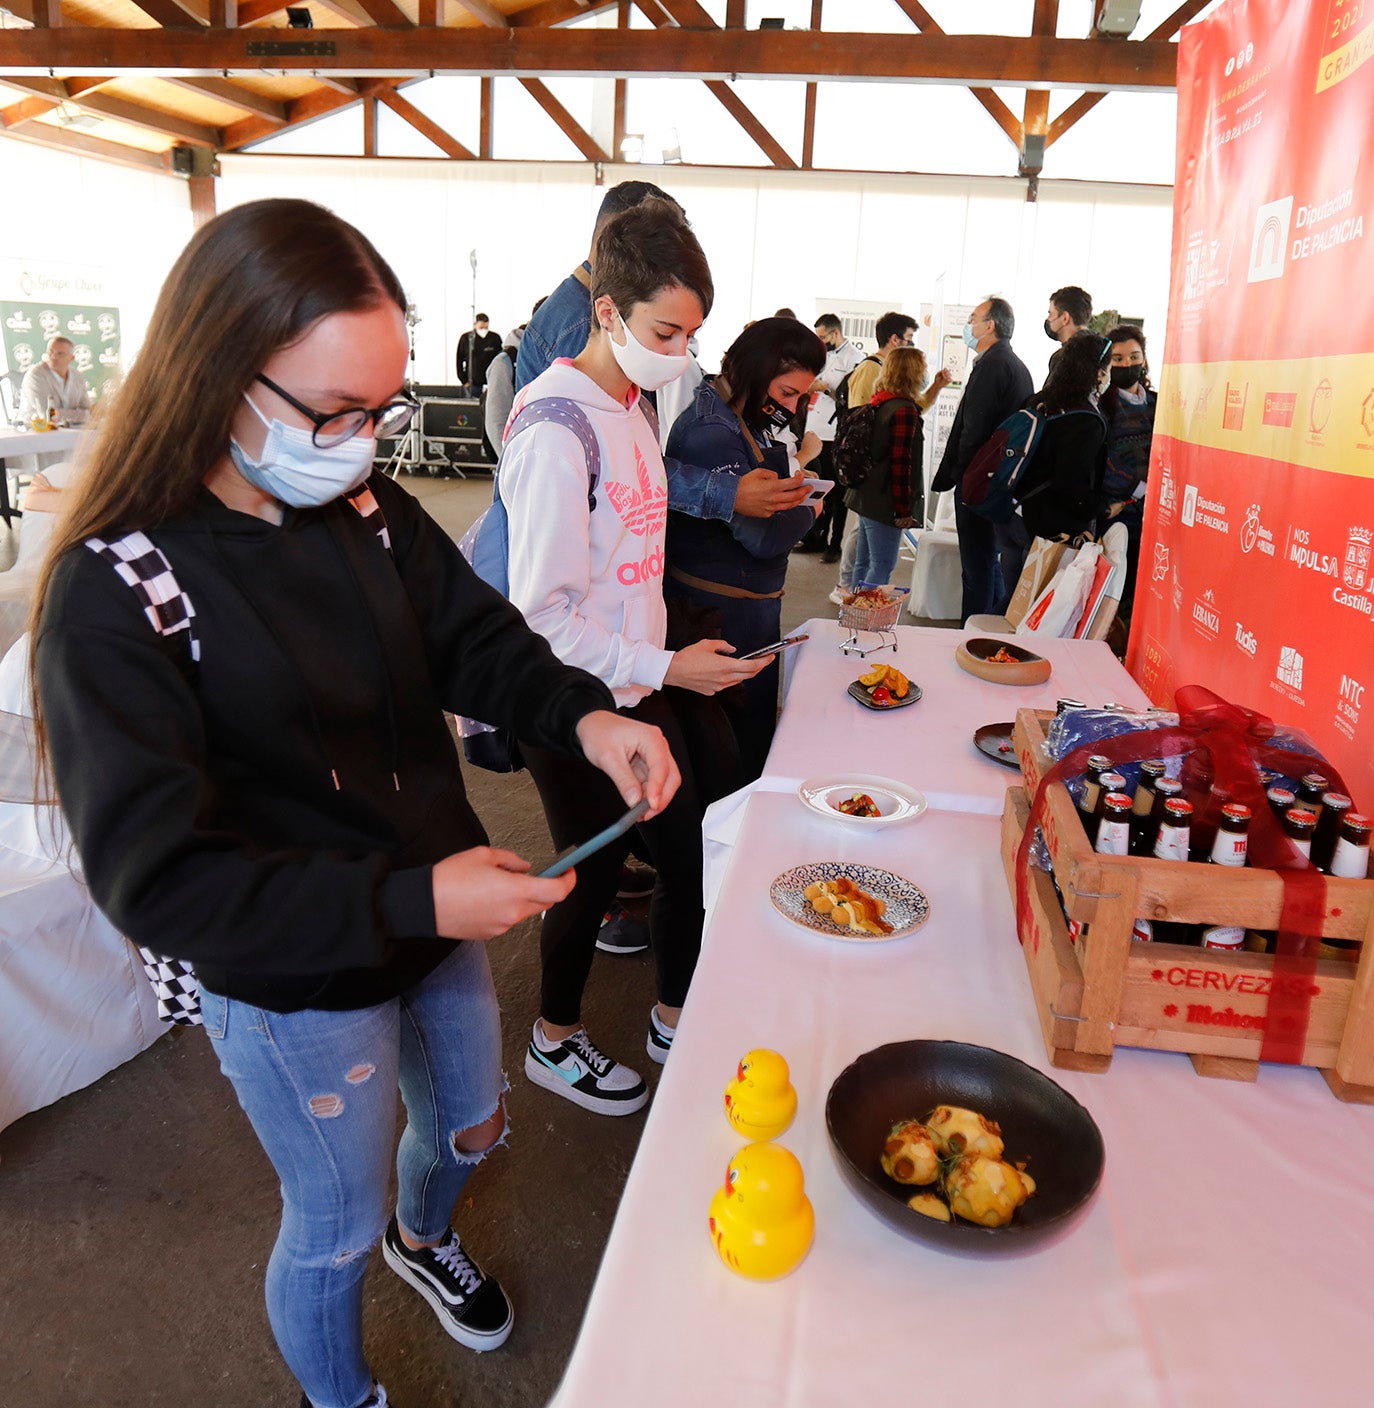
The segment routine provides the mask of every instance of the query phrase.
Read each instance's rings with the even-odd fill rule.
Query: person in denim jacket
[[[778,438],[825,362],[825,348],[812,330],[790,318],[769,318],[750,325],[727,350],[716,383],[701,385],[691,407],[676,422],[668,438],[668,455],[740,477],[764,468],[782,479],[795,478],[786,446]],[[790,550],[815,523],[816,507],[802,504],[761,519],[735,514],[726,522],[706,521],[674,511],[669,514],[665,595],[719,612],[722,636],[741,654],[779,639],[783,589]],[[777,660],[742,686],[743,699],[732,716],[747,778],[760,776],[776,724],[779,673]],[[819,440],[808,432],[796,460],[802,468],[820,451]]]

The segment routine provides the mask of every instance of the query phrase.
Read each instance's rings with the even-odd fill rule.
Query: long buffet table
[[[1265,1066],[1257,1086],[1201,1079],[1183,1056],[1120,1050],[1104,1076],[1053,1071],[1045,1057],[1000,861],[997,808],[1011,774],[972,750],[972,729],[1066,693],[1087,702],[1143,703],[1139,690],[1102,646],[1047,642],[1055,670],[1047,686],[1020,690],[981,684],[952,663],[958,633],[901,627],[896,663],[926,691],[921,703],[893,715],[870,715],[843,695],[860,662],[842,657],[834,623],[814,622],[795,665],[766,777],[710,835],[734,837],[673,1054],[660,1083],[556,1408],[738,1404],[751,1408],[823,1408],[904,1400],[1206,1408],[1307,1404],[1341,1408],[1371,1401],[1361,1340],[1374,1305],[1366,1266],[1374,1210],[1374,1110],[1337,1103],[1316,1071]],[[1104,1134],[1107,1172],[1095,1200],[1053,1241],[1017,1258],[959,1258],[898,1236],[859,1203],[839,1177],[824,1125],[824,1098],[835,1076],[865,1049],[915,1037],[951,1038],[995,1047],[1046,1071],[1089,1109]],[[741,1054],[762,1045],[788,1057],[800,1108],[780,1141],[801,1159],[816,1214],[816,1242],[800,1267],[779,1283],[749,1283],[720,1264],[706,1227],[708,1203],[741,1139],[725,1121],[721,1094]],[[772,911],[768,883],[793,864],[857,859],[904,874],[928,893],[932,916],[911,938],[870,946],[837,943],[796,926]],[[804,808],[792,778],[847,771],[882,773],[927,792],[932,808],[913,821],[867,833]]]

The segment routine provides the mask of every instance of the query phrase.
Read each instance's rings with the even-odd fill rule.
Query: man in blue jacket
[[[737,513],[750,518],[766,518],[799,505],[808,490],[801,476],[779,478],[770,470],[758,469],[742,477],[665,458],[670,508],[693,517],[728,521]],[[574,358],[585,348],[592,322],[590,289],[591,259],[584,260],[545,300],[528,323],[519,348],[515,380],[516,393],[561,357]],[[593,232],[592,248],[602,227],[614,217],[652,197],[679,203],[655,184],[643,181],[625,181],[610,189],[602,201]]]
[[[1016,319],[1009,303],[998,297],[988,297],[971,312],[963,331],[964,341],[977,352],[976,358],[956,414],[932,488],[938,491],[954,489],[962,578],[961,622],[971,615],[995,612],[1004,595],[992,523],[966,508],[958,491],[964,471],[1001,421],[1022,405],[1034,390],[1030,372],[1009,346]]]

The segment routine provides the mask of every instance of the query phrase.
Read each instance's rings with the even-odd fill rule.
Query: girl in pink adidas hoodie
[[[671,805],[639,828],[658,875],[649,915],[659,999],[650,1013],[646,1051],[658,1063],[666,1059],[699,950],[702,922],[700,803],[681,728],[661,691],[668,684],[708,696],[751,677],[772,659],[737,661],[723,640],[704,640],[677,652],[665,649],[666,619],[662,588],[668,493],[655,416],[640,394],[671,382],[686,366],[686,343],[710,310],[714,289],[705,256],[677,204],[653,197],[608,223],[596,241],[591,288],[593,322],[586,347],[576,359],[557,362],[522,391],[514,405],[508,435],[527,406],[553,401],[507,441],[498,470],[499,493],[509,515],[510,598],[563,662],[592,672],[612,690],[619,712],[663,730],[683,778]],[[643,1077],[597,1049],[581,1023],[581,1001],[601,921],[614,895],[628,841],[604,848],[580,865],[572,895],[547,912],[541,932],[541,1013],[526,1053],[526,1073],[533,1082],[598,1113],[632,1114],[648,1101]],[[577,843],[612,823],[625,808],[622,798],[599,770],[537,748],[523,747],[556,847]],[[598,478],[591,482],[587,436],[594,437]]]

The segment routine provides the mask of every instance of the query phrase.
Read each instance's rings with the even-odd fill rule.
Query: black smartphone
[[[583,843],[569,847],[559,853],[547,867],[537,873],[537,878],[557,878],[626,832],[642,818],[650,807],[647,799],[641,799],[615,822]]]
[[[785,638],[768,646],[761,647],[738,657],[741,660],[750,660],[787,650],[809,639],[809,634],[803,633]]]

